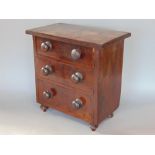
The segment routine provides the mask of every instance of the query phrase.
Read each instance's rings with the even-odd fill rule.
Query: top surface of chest
[[[122,72],[124,39],[130,36],[132,34],[125,32],[121,32],[89,27],[60,23],[27,30],[26,33],[33,35],[35,63],[36,94],[37,102],[46,109],[49,107],[86,121],[95,129],[101,121],[109,116],[112,116],[113,111],[119,106],[119,102],[121,89],[121,80]]]
[[[118,39],[124,39],[130,36],[131,35],[130,33],[117,31],[103,29],[90,27],[75,25],[70,24],[56,23],[58,24],[54,24],[46,26],[36,28],[32,29],[26,31],[27,34],[31,34],[35,36],[41,37],[45,37],[47,38],[65,42],[67,43],[80,44],[86,46],[92,47],[97,46],[102,46],[113,41],[115,41]]]

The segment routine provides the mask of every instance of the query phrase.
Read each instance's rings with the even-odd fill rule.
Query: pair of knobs
[[[41,50],[45,52],[47,52],[51,50],[52,49],[52,45],[50,41],[44,41],[46,42],[42,42],[41,45]],[[71,52],[71,56],[73,60],[77,60],[80,59],[81,55],[81,53],[80,49],[72,49]]]
[[[71,80],[76,83],[77,83],[83,80],[83,76],[80,72],[76,72],[71,75]],[[45,75],[46,76],[53,73],[54,71],[54,70],[51,66],[47,65],[45,65],[45,66],[41,68],[41,70],[44,76]]]
[[[42,42],[41,45],[41,50],[45,52],[47,52],[51,50],[52,49],[52,45],[50,41],[44,41],[46,42]],[[83,75],[79,72],[77,72],[71,75],[71,80],[75,82],[76,83],[81,82],[79,81],[83,80]],[[46,76],[54,72],[53,68],[51,66],[47,65],[45,65],[45,66],[41,68],[43,74]],[[78,60],[81,56],[81,51],[78,49],[72,49],[71,54],[72,59],[74,60]],[[78,98],[73,101],[72,102],[72,106],[76,109],[80,109],[83,105],[83,103],[81,99]],[[54,93],[51,91],[52,92],[46,91],[44,91],[43,94],[44,98],[49,99],[54,97]]]
[[[80,109],[83,105],[83,101],[80,99],[78,98],[73,101],[72,102],[72,106],[76,109]],[[43,97],[47,99],[53,98],[54,97],[54,93],[51,91],[52,92],[46,91],[43,92]]]

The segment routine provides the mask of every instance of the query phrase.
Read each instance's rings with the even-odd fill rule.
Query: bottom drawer
[[[91,122],[92,117],[91,113],[91,99],[90,95],[86,94],[83,93],[73,89],[64,87],[65,86],[60,86],[56,84],[51,82],[47,82],[42,80],[38,80],[37,83],[38,92],[37,93],[37,101],[41,104],[50,108],[52,108],[56,109],[65,113],[76,117],[86,121],[89,122]]]

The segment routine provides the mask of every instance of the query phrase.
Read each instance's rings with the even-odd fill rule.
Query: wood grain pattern
[[[98,28],[76,25],[60,23],[56,23],[58,24],[54,24],[37,28],[28,30],[26,32],[27,34],[31,34],[35,36],[50,38],[51,39],[66,42],[72,44],[70,43],[74,43],[80,45],[93,47],[96,46],[101,46],[106,45],[106,44],[120,39],[124,39],[130,36],[132,34],[125,32],[116,31]]]
[[[118,108],[120,100],[121,88],[122,71],[123,61],[123,54],[124,40],[120,40],[109,44],[103,48],[94,48],[95,54],[95,64],[94,73],[96,77],[94,81],[94,93],[92,107],[93,111],[92,112],[93,118],[91,124],[93,128],[92,130],[93,130],[98,127],[99,124],[106,118],[107,118]]]
[[[109,116],[118,108],[120,100],[121,90],[122,71],[123,61],[124,39],[130,36],[130,33],[123,32],[109,31],[98,29],[85,27],[81,26],[64,24],[55,24],[53,25],[47,26],[26,31],[26,33],[33,35],[35,68],[36,90],[36,94],[37,102],[43,106],[56,109],[70,115],[81,119],[87,122],[91,125],[91,129],[94,131],[103,120]],[[84,76],[84,80],[77,84],[72,83],[70,76],[77,71],[81,72]],[[71,58],[70,53],[73,48],[80,48],[82,52],[82,56],[79,60],[73,61]],[[52,50],[47,52],[43,52],[40,47],[42,42],[47,40],[51,41],[53,46]],[[50,65],[53,66],[54,72],[53,74],[46,76],[42,75],[41,68],[46,65]],[[81,109],[73,109],[71,102],[77,98],[79,98],[83,101],[84,105]],[[49,99],[45,99],[42,93],[47,90],[50,91],[54,91],[54,97]]]
[[[68,44],[63,42],[59,42],[54,40],[50,40],[46,38],[38,38],[37,36],[36,41],[37,48],[36,52],[41,55],[50,57],[51,58],[58,60],[62,62],[71,64],[75,66],[79,66],[84,67],[82,66],[89,68],[93,68],[93,57],[94,53],[92,52],[92,48],[85,47],[81,46],[77,46],[76,44]],[[40,47],[42,42],[46,42],[44,41],[50,41],[52,44],[52,49],[47,52],[43,52]],[[73,49],[80,49],[81,53],[81,58],[77,60],[73,60],[71,57],[71,50]]]
[[[75,117],[80,118],[88,122],[91,122],[92,118],[92,114],[91,103],[91,96],[89,96],[89,95],[76,89],[72,89],[69,87],[63,86],[55,83],[51,81],[50,83],[46,81],[40,80],[38,80],[38,88],[39,92],[37,98],[38,102],[47,107],[53,108],[60,111],[71,115]],[[72,101],[76,99],[77,98],[79,98],[83,101],[84,105],[82,108],[78,109],[73,108],[72,103]],[[42,94],[44,92],[42,91],[47,91],[52,92],[50,91],[55,91],[55,94],[53,98],[49,99],[44,98]]]
[[[38,78],[44,79],[61,83],[61,84],[68,85],[71,87],[76,89],[80,89],[84,91],[87,91],[88,93],[92,92],[94,84],[93,82],[94,76],[93,70],[88,70],[84,68],[78,67],[74,67],[76,66],[66,64],[59,61],[54,60],[46,57],[40,56],[36,56],[36,73]],[[76,72],[80,72],[83,76],[83,80],[78,83],[74,83],[71,79],[71,75],[75,73]],[[43,75],[41,68],[45,66],[46,65],[48,65],[52,67],[54,71],[53,72],[52,74],[47,75]]]
[[[121,88],[122,69],[123,61],[123,54],[124,40],[122,40],[114,43],[103,48],[99,55],[99,60],[100,58],[98,72],[99,76],[98,85],[98,123],[99,123],[109,115],[113,113],[119,105],[120,100]]]

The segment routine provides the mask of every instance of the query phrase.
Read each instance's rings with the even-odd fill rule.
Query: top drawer
[[[47,56],[61,61],[66,63],[73,64],[75,65],[88,67],[93,68],[93,53],[92,48],[79,46],[77,45],[69,44],[58,41],[46,39],[47,38],[41,38],[37,37],[36,40],[36,52],[41,55]]]

